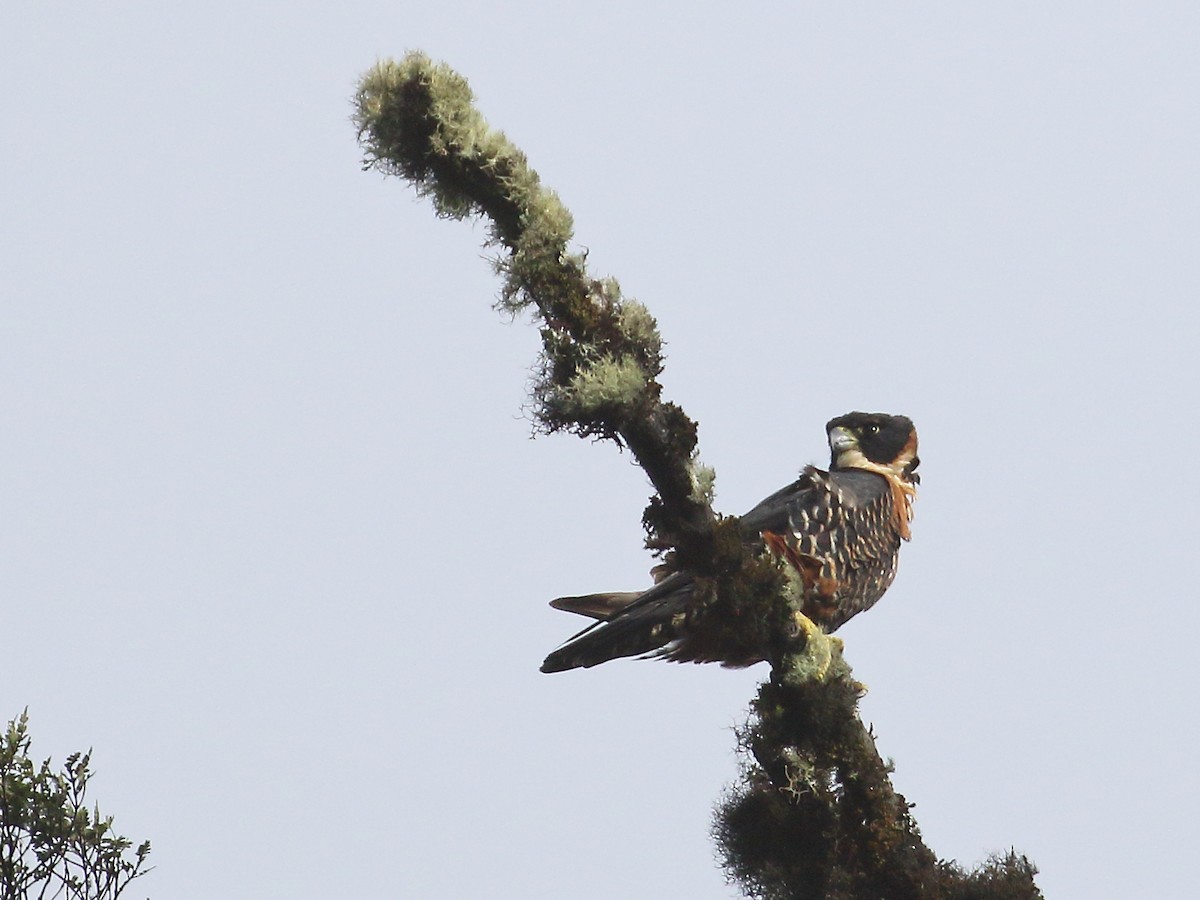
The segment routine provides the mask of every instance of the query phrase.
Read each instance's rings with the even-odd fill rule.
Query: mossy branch
[[[854,680],[839,639],[822,633],[801,616],[794,617],[791,646],[784,642],[772,663],[771,679],[762,685],[752,707],[752,721],[738,734],[745,764],[740,783],[718,808],[713,829],[728,875],[750,896],[770,900],[805,898],[839,900],[1036,900],[1042,896],[1034,882],[1035,866],[1017,853],[994,857],[970,874],[952,862],[941,862],[923,842],[908,803],[890,784],[891,765],[880,757],[872,733],[862,724],[857,708],[865,687]]]
[[[504,278],[500,305],[511,311],[533,309],[540,318],[544,352],[533,392],[535,424],[545,432],[566,431],[614,440],[630,449],[660,496],[652,522],[652,539],[661,546],[706,542],[714,516],[702,483],[706,477],[695,463],[696,425],[677,406],[663,401],[658,376],[662,368],[662,345],[656,322],[643,305],[622,295],[616,280],[590,277],[583,256],[569,251],[573,220],[556,195],[544,187],[524,156],[501,132],[490,128],[472,104],[473,95],[465,79],[443,64],[435,64],[422,53],[409,53],[402,61],[381,61],[363,77],[356,98],[355,119],[368,166],[407,179],[432,200],[440,215],[458,218],[479,214],[490,220],[492,242],[507,251],[497,266]]]
[[[644,515],[651,546],[671,551],[719,606],[768,612],[729,618],[769,629],[774,643],[770,680],[762,686],[741,741],[748,760],[741,785],[718,810],[714,831],[730,874],[752,896],[767,898],[936,898],[942,900],[1032,900],[1041,896],[1033,882],[1034,867],[1016,854],[994,859],[972,876],[939,861],[923,843],[906,801],[890,786],[889,771],[856,710],[863,687],[853,680],[838,639],[823,634],[800,614],[795,585],[784,570],[747,554],[734,519],[717,519],[711,508],[712,471],[696,464],[696,424],[676,405],[661,400],[662,345],[655,321],[644,306],[623,296],[615,280],[590,277],[582,255],[571,253],[572,217],[504,134],[490,128],[472,104],[473,95],[461,75],[417,52],[400,60],[380,62],[363,77],[356,98],[355,118],[368,167],[409,180],[446,217],[484,216],[490,223],[491,242],[506,252],[496,265],[504,279],[499,305],[512,312],[530,308],[540,318],[543,354],[533,394],[537,428],[610,439],[630,449],[657,491]]]

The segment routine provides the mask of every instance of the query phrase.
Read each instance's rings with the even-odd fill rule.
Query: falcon
[[[747,550],[776,561],[798,593],[802,612],[827,634],[879,601],[895,577],[901,541],[908,540],[918,479],[917,434],[909,417],[879,413],[851,412],[826,423],[831,460],[828,472],[808,465],[797,480],[764,499],[737,522]],[[548,655],[540,671],[551,672],[594,666],[615,658],[646,655],[682,662],[719,662],[728,667],[744,667],[768,658],[768,637],[747,626],[739,637],[738,612],[719,614],[720,600],[689,570],[664,571],[660,566],[658,583],[643,592],[605,593],[555,599],[550,606],[599,620]]]

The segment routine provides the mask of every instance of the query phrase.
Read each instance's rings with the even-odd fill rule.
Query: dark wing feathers
[[[613,593],[564,598],[551,602],[555,607],[599,619],[546,657],[542,672],[594,666],[614,658],[659,653],[669,659],[711,661],[721,657],[704,645],[703,637],[695,634],[694,646],[672,645],[687,618],[694,592],[693,579],[689,572],[682,571],[669,575],[643,593]],[[842,470],[826,473],[809,466],[797,480],[767,497],[739,519],[747,543],[760,546],[762,532],[793,536],[798,552],[822,555],[833,553],[831,527],[839,530],[839,550],[844,553],[851,546],[863,546],[859,526],[874,532],[886,507],[890,512],[890,490],[884,477],[868,471]],[[726,664],[747,665],[755,660],[727,660]],[[871,546],[871,555],[887,553],[887,548]],[[847,609],[830,630],[856,611]],[[882,593],[886,583],[871,592]],[[894,560],[885,582],[894,572]],[[897,546],[899,537],[889,538]]]
[[[575,635],[546,657],[540,670],[547,673],[594,666],[614,658],[647,654],[661,648],[673,638],[670,627],[675,616],[685,614],[692,596],[692,578],[688,572],[676,572],[642,593],[607,593],[560,598],[550,602],[552,607],[592,617],[600,620]],[[807,470],[801,478],[767,497],[739,520],[746,537],[756,536],[763,531],[786,531],[792,529],[791,513],[813,500],[814,486]]]
[[[810,504],[814,498],[815,489],[810,475],[807,470],[802,477],[767,497],[739,519],[743,532],[748,536],[756,535],[766,531],[782,533],[793,529],[792,516],[798,510]]]

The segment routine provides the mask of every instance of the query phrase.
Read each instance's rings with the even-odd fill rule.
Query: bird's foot
[[[795,686],[813,682],[821,682],[837,675],[845,667],[842,661],[843,642],[840,638],[826,634],[813,620],[798,610],[791,614],[789,641],[790,647],[782,656],[778,669],[784,683]]]

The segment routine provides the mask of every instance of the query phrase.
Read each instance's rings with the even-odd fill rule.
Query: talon
[[[789,656],[786,680],[795,685],[816,681],[824,681],[829,674],[835,658],[841,655],[844,643],[841,639],[829,636],[817,623],[801,612],[794,612],[788,625],[789,632],[794,629],[797,635],[802,633],[804,637],[804,646]]]

